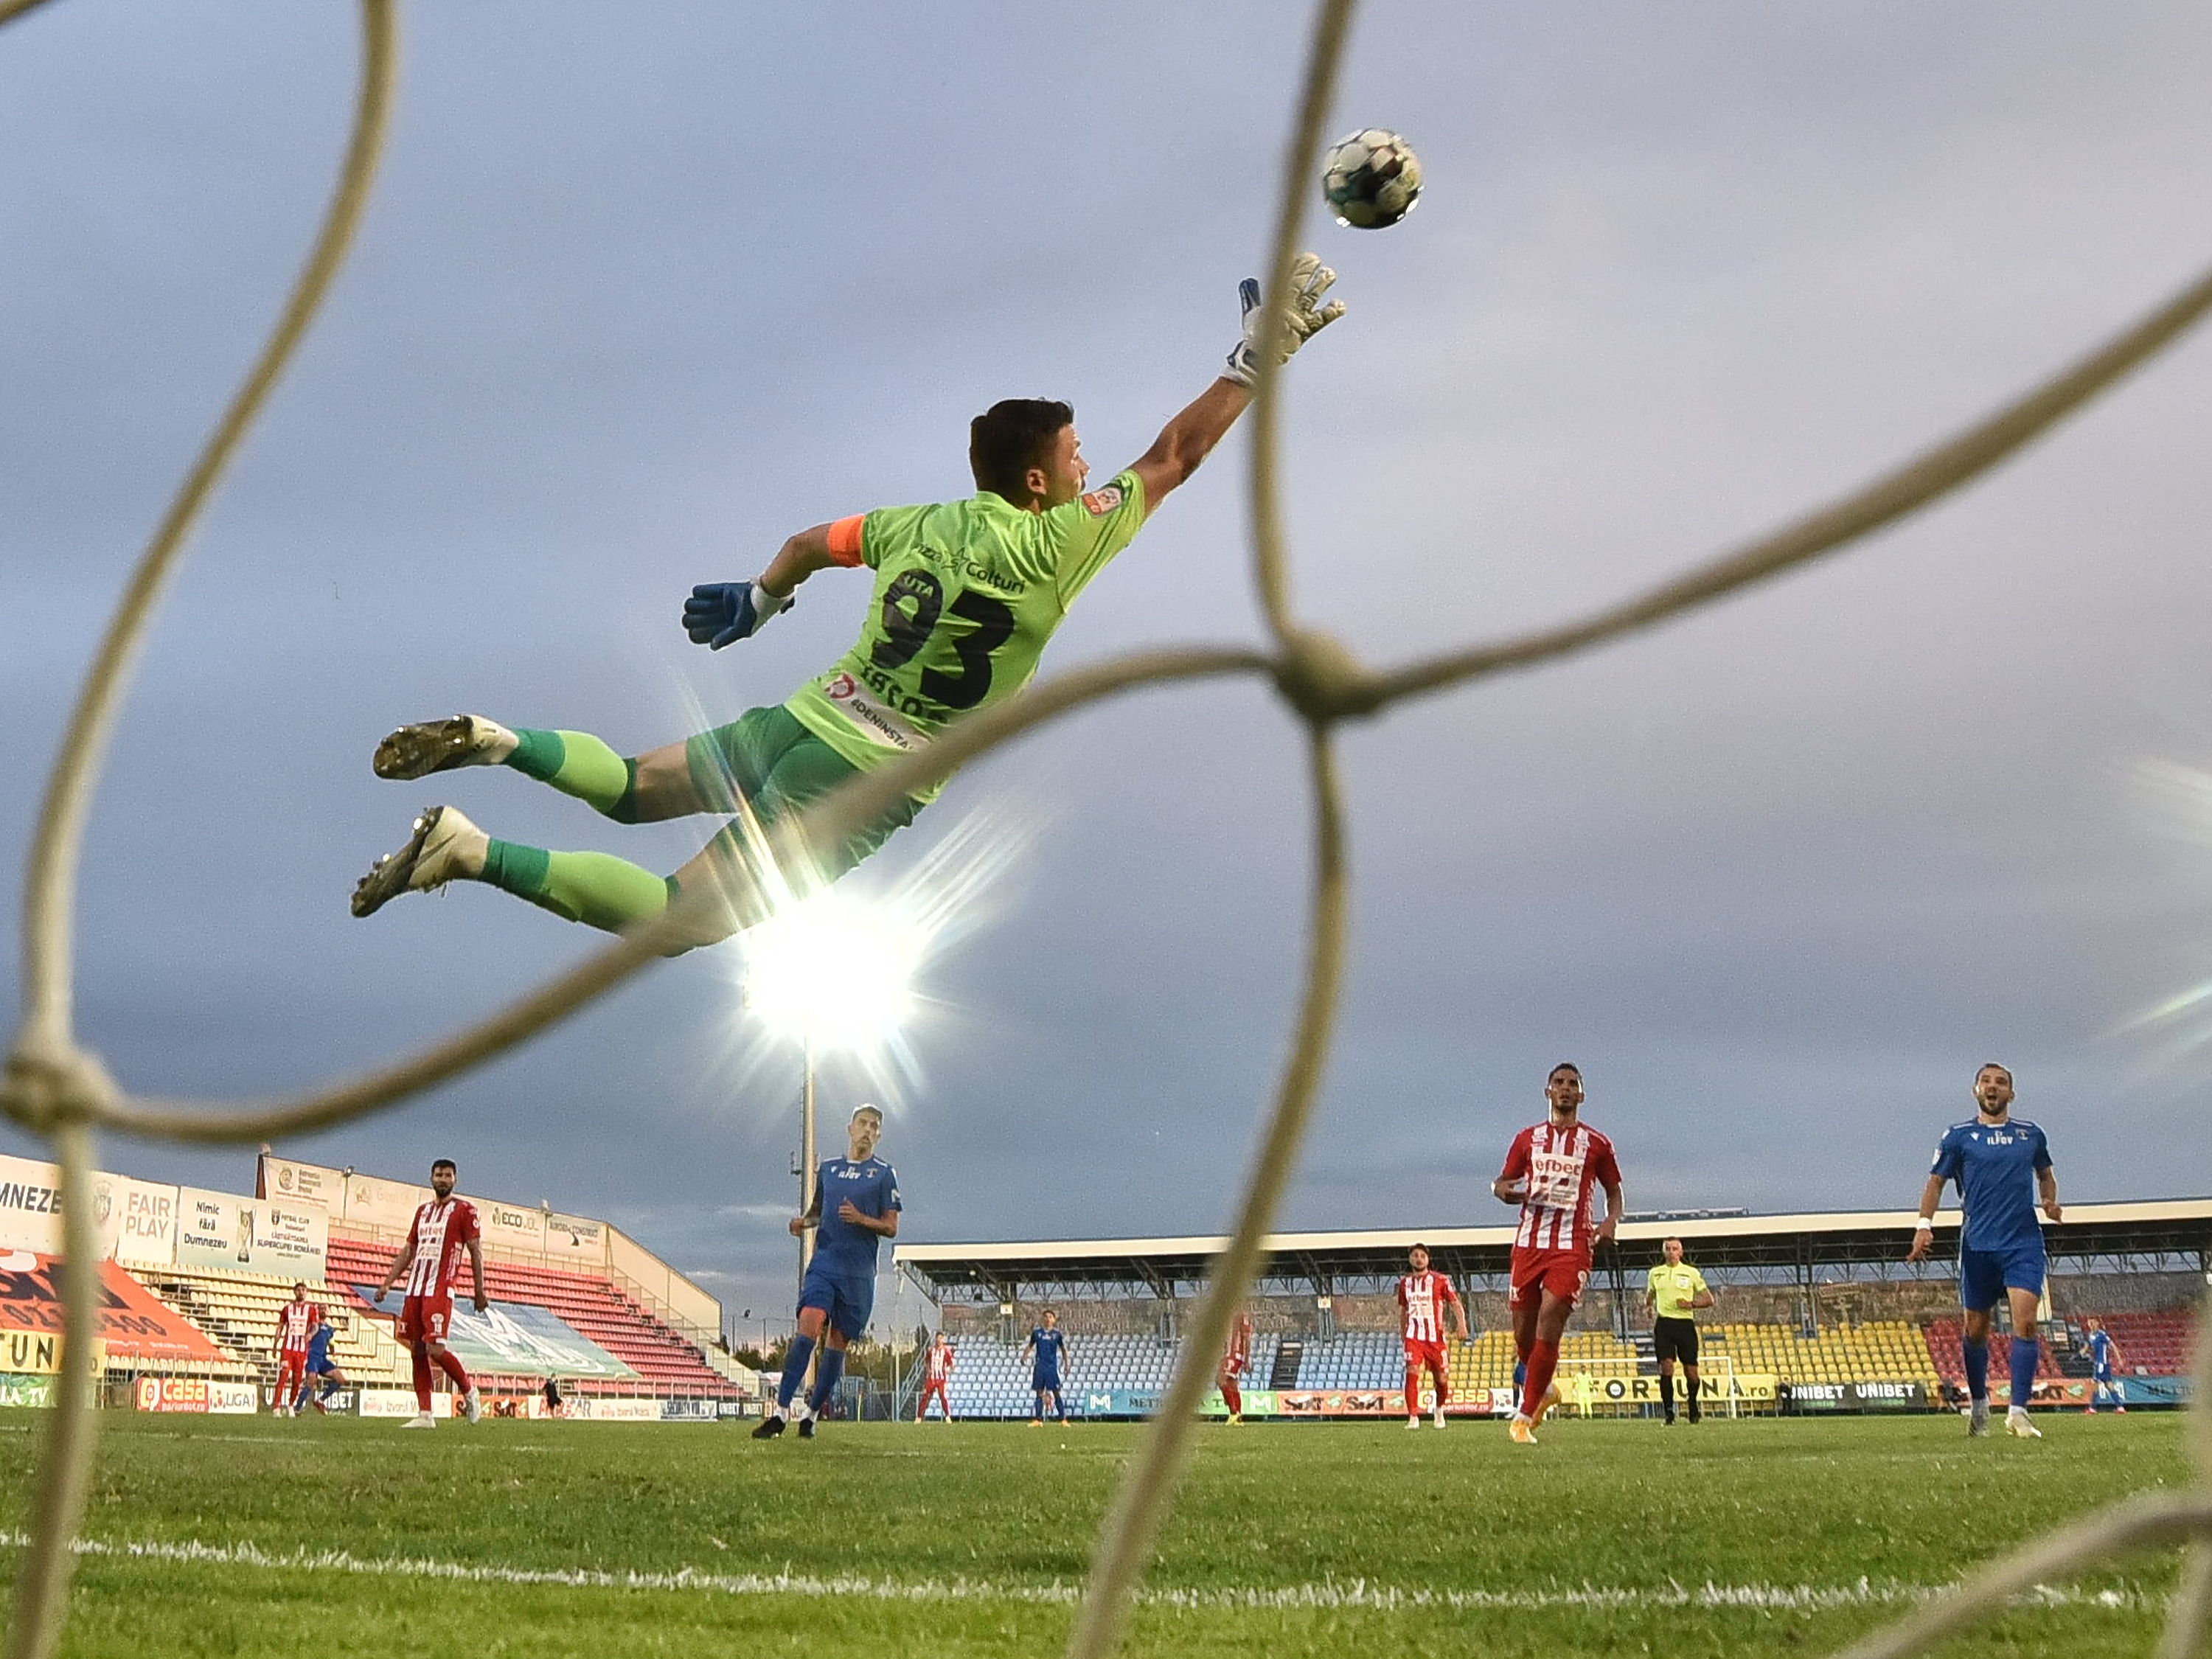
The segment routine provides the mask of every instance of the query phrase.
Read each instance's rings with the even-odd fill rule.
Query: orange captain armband
[[[863,562],[863,536],[864,515],[855,514],[833,522],[829,528],[827,544],[830,556],[839,564],[848,568],[860,566]]]

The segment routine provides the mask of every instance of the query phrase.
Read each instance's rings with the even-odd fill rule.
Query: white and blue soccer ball
[[[1381,228],[1395,225],[1416,206],[1422,189],[1422,170],[1418,158],[1404,137],[1385,129],[1370,128],[1351,134],[1330,147],[1323,160],[1322,182],[1325,202],[1340,223],[1360,228]]]

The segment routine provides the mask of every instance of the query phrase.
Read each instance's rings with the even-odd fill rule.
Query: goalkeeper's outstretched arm
[[[1219,378],[1166,425],[1148,452],[1129,468],[1143,484],[1145,511],[1148,516],[1168,494],[1188,480],[1249,404],[1261,362],[1261,337],[1267,315],[1257,279],[1247,278],[1239,287],[1243,318],[1242,337],[1230,353]],[[1292,264],[1288,293],[1276,307],[1283,323],[1276,362],[1286,362],[1307,339],[1345,313],[1341,301],[1322,302],[1336,274],[1310,253],[1301,253]]]

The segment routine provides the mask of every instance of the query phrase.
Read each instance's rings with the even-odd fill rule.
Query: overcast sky
[[[965,495],[964,421],[1002,395],[1066,396],[1101,473],[1137,455],[1235,337],[1234,283],[1259,260],[1304,41],[1279,5],[593,6],[483,3],[410,8],[394,141],[354,260],[198,537],[126,707],[86,860],[78,1004],[84,1037],[134,1089],[219,1098],[302,1087],[455,1027],[592,948],[596,937],[481,887],[350,919],[350,885],[426,802],[449,797],[499,836],[678,865],[708,826],[621,827],[508,772],[392,786],[366,763],[390,726],[459,710],[598,732],[629,754],[784,695],[850,642],[867,586],[831,572],[759,641],[709,656],[677,626],[691,583],[751,575],[790,530],[872,506]],[[2211,332],[2203,331],[1991,477],[1832,564],[1597,655],[1422,702],[1349,733],[1358,968],[1288,1224],[1443,1226],[1503,1219],[1486,1183],[1557,1059],[1586,1068],[1589,1120],[1616,1138],[1632,1206],[1904,1206],[1982,1060],[2008,1060],[2075,1200],[2212,1193],[2211,1019],[2141,1018],[2212,975]],[[1431,182],[1418,213],[1386,234],[1310,225],[1351,313],[1294,365],[1285,445],[1298,608],[1376,661],[1559,619],[1854,485],[2131,319],[2212,258],[2212,11],[2200,5],[1376,5],[1364,14],[1329,127],[1395,126],[1419,146]],[[968,824],[1018,849],[928,979],[912,1076],[888,1086],[831,1070],[825,1107],[886,1092],[913,1240],[1207,1232],[1226,1222],[1287,1030],[1310,854],[1295,728],[1255,685],[1151,691],[1064,722],[970,771],[854,882],[881,893]],[[131,561],[264,333],[323,207],[352,101],[358,38],[343,7],[58,0],[0,36],[0,862],[16,867],[69,702]],[[281,1150],[402,1176],[453,1155],[469,1189],[610,1218],[741,1307],[787,1308],[797,1059],[741,1020],[732,946],[663,965],[551,1036],[411,1105]],[[1256,639],[1237,438],[1089,592],[1047,658],[1048,673],[1148,642]],[[108,1168],[240,1189],[251,1155],[106,1142]]]

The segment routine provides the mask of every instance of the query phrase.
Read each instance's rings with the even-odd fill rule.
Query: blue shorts
[[[339,1368],[326,1354],[319,1358],[310,1357],[305,1368],[307,1375],[318,1376],[336,1373]]]
[[[2115,1373],[2109,1368],[2099,1370],[2093,1369],[2091,1380],[2095,1383],[2101,1385],[2111,1385],[2115,1380]]]
[[[1061,1391],[1061,1380],[1056,1372],[1033,1372],[1031,1387],[1032,1392],[1051,1392],[1057,1394]]]
[[[809,1268],[803,1284],[798,1306],[801,1312],[811,1308],[824,1311],[830,1325],[850,1342],[862,1338],[872,1313],[875,1283],[874,1274],[842,1273],[821,1264],[818,1258]]]
[[[2041,1295],[2045,1278],[2045,1253],[2039,1236],[2035,1241],[2002,1250],[1987,1251],[1960,1248],[1959,1261],[1960,1293],[1962,1308],[1971,1311],[1986,1311],[2004,1299],[2007,1290],[2021,1290]]]

